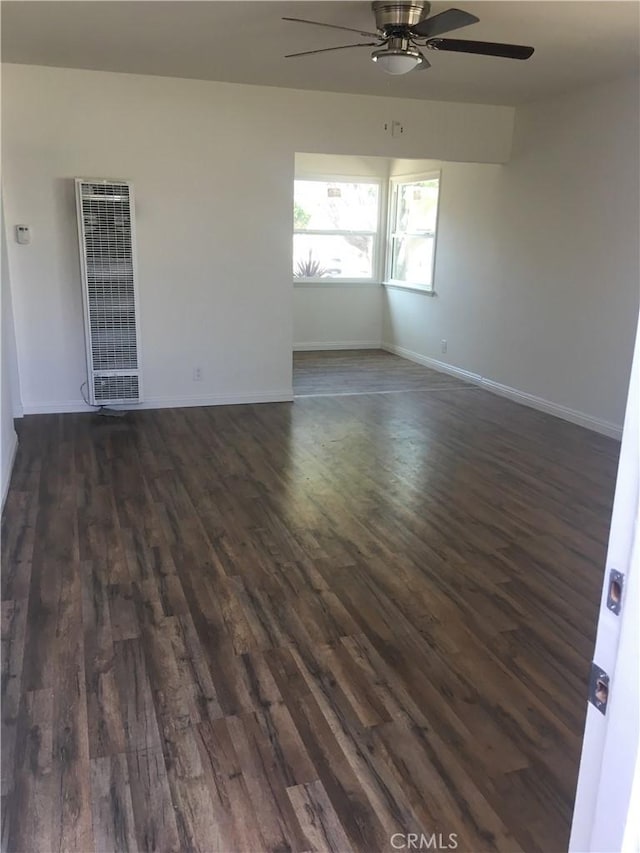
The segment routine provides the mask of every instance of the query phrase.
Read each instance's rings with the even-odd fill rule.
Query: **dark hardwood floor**
[[[382,350],[352,350],[348,351],[296,352],[293,356],[293,383],[295,396],[340,395],[338,394],[397,392],[426,388],[442,389],[449,388],[474,387],[457,379],[422,366]]]
[[[405,393],[307,397],[283,404],[136,412],[123,422],[86,415],[31,416],[20,422],[20,448],[4,516],[2,598],[2,841],[10,853],[113,851],[390,851],[406,842],[394,833],[442,834],[442,850],[455,832],[458,851],[566,851],[585,713],[585,696],[602,576],[618,448],[613,441],[447,378],[445,389],[426,382]]]

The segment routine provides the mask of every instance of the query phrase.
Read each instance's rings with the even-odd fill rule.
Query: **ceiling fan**
[[[474,15],[454,8],[428,18],[431,4],[420,0],[398,0],[394,2],[379,1],[371,3],[375,19],[376,32],[367,31],[331,24],[284,16],[283,20],[358,33],[363,37],[377,40],[288,54],[285,58],[290,58],[331,51],[365,46],[377,48],[371,53],[371,59],[387,73],[397,75],[414,70],[427,70],[430,64],[421,49],[466,53],[525,60],[533,54],[535,48],[527,46],[444,38],[440,35],[475,23],[480,20]]]

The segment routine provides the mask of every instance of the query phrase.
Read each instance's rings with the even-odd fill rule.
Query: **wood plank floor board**
[[[24,692],[22,697],[15,753],[15,780],[12,792],[6,797],[7,851],[54,850],[56,814],[56,793],[53,766],[53,722],[54,690],[49,688],[39,690]]]
[[[83,414],[31,416],[19,423],[20,444],[2,521],[2,848],[6,853],[143,851],[221,853],[391,852],[392,833],[455,833],[462,853],[566,850],[584,724],[586,683],[594,639],[618,451],[617,443],[386,353],[296,353],[294,403],[134,412],[118,421]]]
[[[140,850],[136,839],[133,809],[126,756],[120,752],[108,756],[92,758],[90,763],[91,783],[91,794],[94,847],[97,853],[136,853]]]
[[[213,810],[221,837],[221,850],[260,850],[267,849],[261,833],[258,816],[251,800],[246,780],[229,731],[228,719],[225,718],[200,724],[197,729],[198,744],[205,777],[208,781],[211,794]]]
[[[328,851],[328,853],[352,853],[352,848],[322,784],[318,780],[310,783],[290,787],[287,791],[308,843],[307,847],[308,851]]]
[[[82,611],[85,657],[85,677],[89,747],[90,759],[106,757],[124,752],[125,748],[124,728],[115,669],[115,652],[109,605],[108,586],[93,562],[85,561],[81,564],[83,586]]]
[[[183,848],[180,837],[171,791],[169,784],[165,758],[162,748],[139,749],[127,752],[126,756],[137,843],[140,850],[156,853],[182,853]]]
[[[1,607],[2,655],[2,691],[1,695],[2,719],[1,760],[2,764],[1,785],[2,796],[7,795],[13,788],[14,782],[15,751],[22,690],[22,674],[26,626],[27,604],[26,599],[2,601]]]
[[[339,819],[351,845],[358,850],[385,850],[388,839],[387,834],[373,805],[367,797],[361,783],[347,757],[332,734],[330,726],[309,689],[289,650],[281,650],[278,655],[271,658],[273,667],[299,733]]]

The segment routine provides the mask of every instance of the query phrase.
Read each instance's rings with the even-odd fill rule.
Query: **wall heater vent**
[[[93,405],[125,404],[142,401],[142,381],[139,363],[139,333],[133,186],[130,182],[117,182],[95,179],[89,180],[75,179],[85,322],[89,402]]]

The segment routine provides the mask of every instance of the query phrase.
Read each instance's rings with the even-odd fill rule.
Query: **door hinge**
[[[610,679],[607,673],[592,661],[589,683],[588,699],[603,715],[606,714],[606,709],[608,700]]]
[[[624,574],[612,568],[609,574],[609,582],[606,607],[615,614],[619,615],[621,610],[624,581]]]

